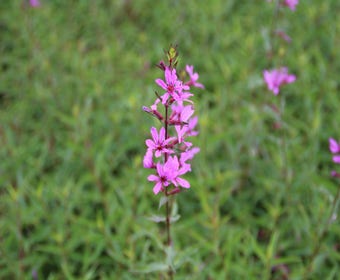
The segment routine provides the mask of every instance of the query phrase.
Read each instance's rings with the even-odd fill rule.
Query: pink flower
[[[192,118],[191,118],[188,123],[187,128],[187,132],[186,130],[187,136],[196,136],[198,135],[198,131],[194,131],[194,129],[196,126],[198,121],[198,117],[196,116]]]
[[[186,180],[180,177],[180,176],[184,174],[188,171],[187,167],[180,167],[179,162],[177,156],[173,157],[169,157],[167,161],[164,165],[158,162],[156,166],[157,175],[152,174],[148,176],[148,180],[156,183],[153,189],[154,194],[158,194],[159,192],[164,190],[164,188],[172,184],[176,187],[181,186],[184,188],[190,188],[190,183]]]
[[[169,186],[172,180],[174,180],[175,176],[177,176],[176,170],[173,170],[171,165],[171,161],[169,161],[170,157],[167,162],[164,165],[158,162],[156,166],[157,174],[158,175],[149,175],[147,179],[150,181],[156,182],[156,183],[153,189],[154,194],[158,194],[159,192],[164,190],[165,187]]]
[[[297,3],[298,5],[299,0],[284,0],[283,5],[286,6],[293,11],[295,10]]]
[[[170,97],[174,98],[177,101],[183,99],[182,94],[183,90],[188,90],[189,88],[188,86],[184,85],[183,85],[182,81],[178,80],[177,74],[175,69],[171,69],[167,67],[165,70],[165,82],[161,79],[156,79],[155,82],[167,92],[161,97],[162,99],[162,104],[166,104],[169,98]],[[186,94],[185,98],[189,98],[191,95],[187,96]]]
[[[29,4],[33,7],[37,7],[40,6],[40,1],[38,0],[29,0]]]
[[[332,159],[334,163],[340,164],[340,143],[335,140],[336,139],[330,138],[329,139],[329,148],[332,154],[335,154]]]
[[[335,139],[331,138],[329,138],[329,148],[331,152],[331,153],[335,154],[333,153],[340,153],[340,143],[338,143]]]
[[[288,70],[286,67],[282,67],[282,68],[270,70],[264,70],[263,75],[268,88],[270,90],[276,95],[279,93],[280,87],[281,86],[285,84],[293,83],[296,79],[295,75],[288,74]]]
[[[186,180],[180,177],[179,176],[183,175],[189,171],[191,169],[186,166],[180,166],[177,156],[173,156],[175,157],[169,157],[168,161],[169,165],[173,172],[174,178],[170,180],[174,185],[176,187],[180,186],[186,188],[190,188],[190,183]]]
[[[193,106],[191,105],[184,106],[182,105],[172,105],[171,107],[172,111],[171,115],[169,119],[169,123],[174,125],[175,124],[179,125],[180,124],[186,123],[193,114],[194,113]]]
[[[167,148],[167,145],[175,138],[171,138],[165,139],[165,129],[163,126],[160,130],[158,135],[157,128],[153,127],[151,129],[151,134],[153,139],[147,139],[145,143],[151,151],[155,151],[155,156],[158,157],[165,153],[169,153],[167,154],[173,153],[173,150]]]
[[[197,81],[199,77],[198,73],[195,73],[193,72],[194,66],[188,65],[186,65],[186,71],[188,74],[190,78],[190,81],[186,83],[187,85],[192,86],[203,89],[204,87],[201,83],[197,83]]]

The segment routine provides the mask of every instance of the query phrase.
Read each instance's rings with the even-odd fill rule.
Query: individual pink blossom
[[[171,106],[172,111],[171,115],[169,119],[169,123],[173,125],[177,124],[178,125],[185,123],[186,123],[193,114],[194,113],[193,106],[191,105],[184,106],[182,105],[175,105],[175,104]]]
[[[335,139],[331,138],[329,138],[329,148],[331,152],[331,153],[335,154],[333,153],[340,153],[340,143],[338,143]]]
[[[286,6],[293,11],[295,11],[296,7],[297,3],[298,5],[299,0],[284,0],[283,3],[284,6]]]
[[[158,194],[159,192],[164,190],[164,188],[170,185],[171,181],[173,181],[177,175],[177,170],[174,170],[171,165],[172,165],[172,162],[168,160],[165,164],[158,162],[156,166],[157,174],[157,175],[151,174],[153,175],[149,175],[147,179],[152,182],[156,183],[153,189],[154,194]]]
[[[180,166],[177,156],[172,157],[170,156],[165,164],[157,163],[156,168],[157,174],[155,175],[153,174],[148,176],[148,180],[155,183],[153,190],[154,194],[158,194],[159,192],[164,190],[164,188],[172,184],[176,187],[180,186],[184,188],[190,188],[190,183],[186,180],[180,177],[190,170],[186,167]]]
[[[188,65],[186,65],[186,71],[188,74],[190,78],[190,79],[186,84],[190,86],[193,86],[199,88],[204,88],[203,84],[197,82],[198,78],[199,78],[199,74],[194,72],[193,73],[194,66]]]
[[[36,7],[40,6],[40,1],[38,0],[29,0],[29,2],[30,6],[35,7]]]
[[[340,164],[340,143],[338,142],[334,139],[333,138],[329,138],[329,148],[332,154],[335,154],[332,159],[334,163]]]
[[[163,126],[160,130],[158,135],[157,128],[153,127],[151,129],[151,134],[153,139],[147,139],[145,142],[147,146],[151,151],[155,151],[155,156],[159,158],[162,154],[166,153],[170,154],[173,153],[173,150],[169,149],[167,145],[175,138],[171,138],[165,139],[165,129]]]
[[[263,75],[268,88],[270,90],[276,95],[278,94],[281,86],[285,84],[293,83],[296,79],[296,75],[288,74],[288,70],[286,67],[282,67],[282,68],[270,70],[264,70]]]
[[[186,99],[188,98],[192,95],[187,93],[184,97],[183,94],[182,94],[184,90],[188,90],[190,88],[186,85],[183,85],[182,81],[179,80],[176,73],[176,69],[171,69],[168,67],[166,67],[165,72],[165,82],[161,79],[156,79],[155,82],[166,91],[164,95],[162,95],[162,104],[166,104],[170,96],[176,100]]]
[[[185,125],[183,126],[177,125],[176,124],[175,129],[177,133],[177,139],[178,143],[185,143],[183,144],[187,147],[191,147],[192,145],[192,143],[185,141],[184,140],[187,135],[187,126]]]
[[[171,181],[174,185],[176,187],[180,186],[186,188],[190,188],[190,183],[186,180],[180,177],[180,176],[185,174],[186,173],[191,169],[186,166],[180,166],[177,156],[173,156],[175,157],[169,157],[167,164],[168,163],[169,163],[169,167],[172,171],[172,175],[174,175],[174,176],[171,180]]]

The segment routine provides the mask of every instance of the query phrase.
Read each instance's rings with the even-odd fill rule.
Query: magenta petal
[[[161,182],[160,182],[156,183],[156,184],[153,189],[153,191],[155,195],[159,193],[162,189],[162,185]]]
[[[158,133],[156,128],[154,127],[152,127],[151,130],[151,134],[155,143],[159,142],[158,141]]]
[[[184,188],[190,188],[190,183],[186,180],[182,178],[177,177],[179,178],[177,178],[177,183]]]
[[[151,176],[150,174],[147,178],[148,181],[152,181],[156,182],[159,181],[159,177],[153,174]]]
[[[160,130],[159,134],[159,138],[158,141],[160,142],[164,142],[165,138],[165,129],[163,126]]]
[[[161,87],[165,90],[167,90],[167,86],[165,82],[164,81],[160,79],[156,79],[155,81],[157,85],[159,85]]]
[[[151,139],[147,139],[145,142],[148,148],[153,149],[157,148],[156,147],[154,143]]]

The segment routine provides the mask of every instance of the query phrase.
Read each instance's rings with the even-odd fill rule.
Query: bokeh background
[[[166,279],[162,264],[165,260],[162,244],[165,235],[163,225],[151,222],[148,217],[162,214],[163,209],[157,210],[160,196],[153,196],[151,183],[146,180],[149,170],[142,169],[142,160],[150,128],[160,124],[140,109],[153,103],[157,86],[153,80],[162,77],[162,72],[154,66],[164,57],[164,51],[172,44],[177,44],[180,55],[179,69],[192,63],[206,89],[196,90],[194,99],[200,134],[193,142],[202,149],[193,162],[193,172],[186,177],[191,183],[191,189],[177,195],[177,205],[181,218],[172,228],[175,252],[176,279],[304,279],[340,279],[340,226],[336,216],[329,222],[339,183],[329,175],[331,170],[340,168],[332,163],[328,145],[328,137],[340,138],[339,123],[340,23],[338,17],[340,9],[338,0],[321,1],[317,0],[300,1],[295,12],[283,7],[278,16],[274,16],[274,3],[258,0],[254,1],[220,0],[203,1],[99,0],[94,1],[42,0],[36,9],[21,0],[1,0],[0,8],[0,279]],[[262,70],[285,65],[297,76],[297,81],[282,88],[279,97],[268,91],[262,80]],[[285,31],[292,39],[290,45],[276,38],[272,57],[270,30],[274,26]],[[272,109],[276,106],[282,113],[281,119]]]

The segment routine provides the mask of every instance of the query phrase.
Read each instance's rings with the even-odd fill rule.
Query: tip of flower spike
[[[169,49],[166,53],[169,64],[169,67],[174,68],[175,68],[178,62],[178,58],[179,54],[177,50],[177,45],[170,45]]]

